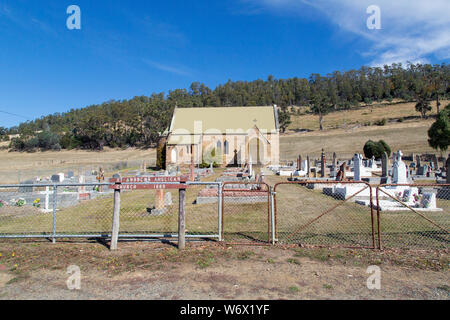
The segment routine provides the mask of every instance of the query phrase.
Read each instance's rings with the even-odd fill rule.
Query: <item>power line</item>
[[[0,113],[3,113],[18,117],[23,118],[29,120],[31,119],[25,116],[9,112],[1,110],[0,109]]]

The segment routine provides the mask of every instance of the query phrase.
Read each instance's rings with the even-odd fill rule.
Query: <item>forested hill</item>
[[[160,133],[168,127],[175,106],[182,107],[247,106],[260,106],[276,104],[280,107],[280,124],[283,131],[289,122],[288,106],[310,106],[311,112],[318,114],[320,119],[329,112],[347,109],[357,104],[384,100],[401,99],[408,101],[418,101],[420,112],[427,112],[430,101],[450,98],[449,82],[450,76],[450,65],[418,65],[411,64],[405,67],[398,63],[380,68],[362,67],[358,70],[342,72],[337,71],[327,75],[313,74],[308,79],[302,78],[279,79],[269,76],[267,80],[243,81],[230,81],[217,87],[213,90],[198,82],[193,83],[189,89],[176,89],[167,93],[155,93],[150,96],[136,97],[130,100],[112,101],[42,117],[33,121],[26,122],[10,129],[0,128],[3,139],[7,139],[7,134],[20,134],[20,137],[12,139],[10,147],[14,150],[55,149],[81,148],[86,149],[101,149],[105,146],[114,147],[137,146],[141,147],[154,146]]]

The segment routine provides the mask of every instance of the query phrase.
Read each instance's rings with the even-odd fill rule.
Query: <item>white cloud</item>
[[[352,33],[370,41],[371,46],[362,53],[371,59],[371,65],[381,65],[396,62],[427,62],[430,56],[434,55],[439,59],[450,59],[450,0],[444,0],[333,0],[241,0],[245,3],[280,12],[292,13],[294,11],[304,15],[308,10],[312,10],[320,14],[336,25],[342,30]],[[377,5],[381,10],[381,30],[369,30],[366,25],[368,15],[365,10],[371,5]]]
[[[173,66],[165,64],[163,64],[147,59],[143,59],[143,62],[153,68],[155,68],[159,70],[171,73],[184,76],[189,76],[192,74],[192,70],[189,69],[183,66]]]

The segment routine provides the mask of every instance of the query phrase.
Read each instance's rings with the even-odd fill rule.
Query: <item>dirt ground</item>
[[[449,254],[441,252],[404,252],[340,249],[327,249],[290,247],[230,246],[209,242],[188,242],[186,251],[178,251],[173,244],[156,242],[120,242],[118,251],[111,253],[103,243],[79,242],[61,242],[54,244],[44,241],[0,241],[0,299],[171,299],[286,299],[290,300],[311,299],[450,299]],[[381,269],[381,290],[368,290],[366,283],[369,274],[365,272],[369,265],[378,265]],[[81,290],[68,290],[66,283],[68,278],[67,269],[68,265],[78,265],[81,271]]]

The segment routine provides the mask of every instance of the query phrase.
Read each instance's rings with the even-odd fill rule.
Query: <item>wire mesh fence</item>
[[[296,244],[304,246],[334,246],[375,248],[375,231],[373,211],[370,202],[372,195],[372,190],[369,184],[361,182],[354,183],[348,182],[295,181],[297,182],[282,182],[274,186],[275,228],[275,237],[280,244]]]
[[[391,184],[377,187],[376,194],[377,200],[376,202],[377,214],[379,222],[379,247],[400,248],[435,249],[448,249],[450,242],[450,184]]]
[[[0,186],[0,238],[39,237],[59,238],[66,237],[111,237],[114,202],[114,195],[113,184],[104,184],[58,184],[8,185]],[[119,237],[178,237],[178,228],[179,197],[177,189],[144,189],[134,190],[125,187],[120,193],[120,222]],[[199,185],[193,183],[187,190],[186,219],[186,237],[204,237],[219,238],[219,202],[218,192],[212,203],[197,203],[196,199],[200,189],[205,187],[220,188],[216,183]]]
[[[44,195],[46,187],[34,188],[34,192],[30,192],[32,188],[28,187],[10,186],[0,188],[0,235],[9,235],[13,234],[18,235],[26,234],[35,235],[50,235],[53,231],[53,214],[49,210],[50,204],[47,203],[47,211],[44,207],[40,208],[41,204],[39,199],[46,197],[50,199],[53,205],[53,189],[46,188],[48,195]]]
[[[273,188],[264,183],[240,182],[190,182],[186,183],[186,237],[219,239],[228,243],[247,244],[262,244],[275,243],[308,246],[383,248],[449,249],[450,239],[450,184],[419,184],[371,186],[364,182],[296,181],[278,183]],[[57,238],[68,237],[111,237],[114,200],[113,184],[101,184],[60,184],[0,185],[0,238],[39,237]],[[160,187],[135,190],[124,188],[121,192],[119,237],[137,237],[174,238],[178,236],[179,195],[177,189],[171,189],[165,184],[167,191]]]
[[[228,182],[223,184],[223,194],[222,201],[223,211],[222,236],[224,240],[229,243],[246,244],[269,244],[271,236],[270,233],[271,225],[269,200],[270,200],[269,186],[264,183],[240,183]]]

